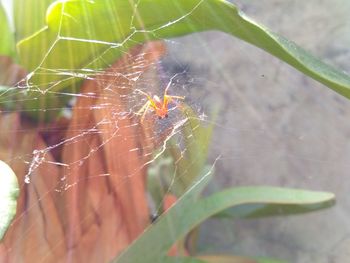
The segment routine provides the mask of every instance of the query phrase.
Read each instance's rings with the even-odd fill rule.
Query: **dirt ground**
[[[221,155],[216,168],[216,178],[211,190],[238,185],[271,185],[329,191],[334,192],[337,198],[337,204],[333,208],[305,215],[233,222],[226,220],[207,222],[202,229],[202,235],[199,250],[203,252],[224,252],[245,255],[273,257],[299,263],[349,262],[350,254],[350,181],[349,177],[350,161],[350,123],[347,117],[350,113],[350,101],[266,53],[239,40],[218,32],[207,32],[169,41],[169,54],[165,62],[166,66],[175,70],[181,68],[186,69],[193,104],[198,107],[203,106],[204,111],[209,115],[211,107],[219,106],[221,110],[216,123],[210,156],[211,160]],[[345,0],[324,1],[320,0],[299,1],[291,0],[240,0],[235,2],[248,15],[273,30],[285,36],[334,66],[350,73],[350,2]]]

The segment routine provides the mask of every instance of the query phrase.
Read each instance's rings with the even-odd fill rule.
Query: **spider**
[[[167,92],[170,86],[171,85],[168,85],[165,90],[163,96],[163,101],[156,95],[153,96],[153,98],[148,94],[147,93],[140,90],[137,90],[141,93],[146,96],[148,100],[137,113],[139,116],[142,112],[141,123],[143,123],[145,117],[148,111],[149,110],[153,110],[156,116],[160,119],[168,118],[168,104],[171,102],[177,103],[173,100],[175,99],[184,100],[185,98],[186,97],[168,95]]]

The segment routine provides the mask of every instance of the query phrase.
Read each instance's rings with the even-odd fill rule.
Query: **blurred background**
[[[168,41],[169,54],[162,63],[167,71],[175,73],[183,70],[187,73],[185,77],[194,107],[198,106],[206,115],[210,115],[210,109],[218,106],[220,110],[216,122],[210,155],[212,162],[216,157],[221,156],[216,166],[215,178],[208,191],[214,191],[228,186],[247,185],[271,185],[329,191],[336,194],[337,205],[330,209],[298,216],[237,221],[227,220],[210,220],[201,227],[201,236],[199,251],[204,253],[227,252],[238,254],[279,258],[301,263],[312,262],[324,263],[329,262],[347,262],[350,256],[350,182],[349,178],[350,162],[350,123],[348,119],[350,112],[350,101],[299,72],[268,54],[239,40],[218,32],[206,32]],[[343,0],[326,1],[318,0],[303,1],[285,0],[248,0],[246,1],[233,1],[250,17],[292,40],[316,56],[350,74],[350,2]]]

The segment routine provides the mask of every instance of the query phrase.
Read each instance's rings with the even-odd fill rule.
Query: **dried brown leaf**
[[[39,149],[38,156],[43,158],[38,167],[32,171],[30,184],[22,184],[16,218],[5,237],[4,243],[0,245],[0,258],[5,262],[82,262],[106,262],[115,256],[142,232],[149,223],[149,213],[146,199],[145,178],[146,164],[149,160],[145,153],[153,150],[153,142],[147,136],[147,132],[152,133],[152,122],[146,122],[143,126],[138,124],[138,117],[119,113],[128,111],[128,106],[122,97],[132,92],[136,82],[125,77],[136,73],[135,63],[140,63],[141,55],[143,71],[165,53],[164,43],[157,42],[135,48],[95,80],[85,81],[73,110],[73,115],[63,139],[61,134],[50,133],[24,125],[18,114],[0,115],[0,158],[10,163],[22,182],[29,168],[24,161],[31,161],[33,149]],[[67,127],[66,123],[55,123],[58,132]],[[56,142],[64,147],[48,147]]]

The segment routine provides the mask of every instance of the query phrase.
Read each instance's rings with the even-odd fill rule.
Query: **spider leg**
[[[172,102],[176,104],[177,106],[178,102],[177,104],[176,101],[174,99],[184,100],[186,98],[182,96],[175,96],[169,95],[165,95],[164,98],[164,105],[167,106],[169,102]]]
[[[141,113],[145,112],[150,105],[150,103],[152,102],[148,101],[140,108],[141,109],[137,111],[136,114],[136,115],[140,115]]]
[[[179,96],[165,95],[164,98],[164,102],[163,107],[168,108],[168,104],[170,103],[174,103],[175,105],[175,107],[171,109],[173,109],[178,108],[176,107],[181,107],[181,104],[176,101],[175,99],[184,100],[185,98],[186,97]]]
[[[170,88],[172,83],[173,83],[173,80],[180,74],[178,73],[177,73],[173,76],[172,76],[166,87],[164,91],[164,93],[163,97],[167,96],[168,89]]]
[[[143,110],[143,113],[141,117],[141,123],[143,123],[145,117],[148,111],[151,104],[151,101],[148,101],[140,110],[139,112],[141,113]]]
[[[139,89],[134,90],[142,94],[143,95],[144,95],[149,99],[147,100],[152,101],[152,97],[147,93]]]
[[[169,98],[168,99],[168,101],[173,101],[173,99],[178,99],[183,100],[186,98],[184,96],[180,96],[166,95],[165,97]]]

